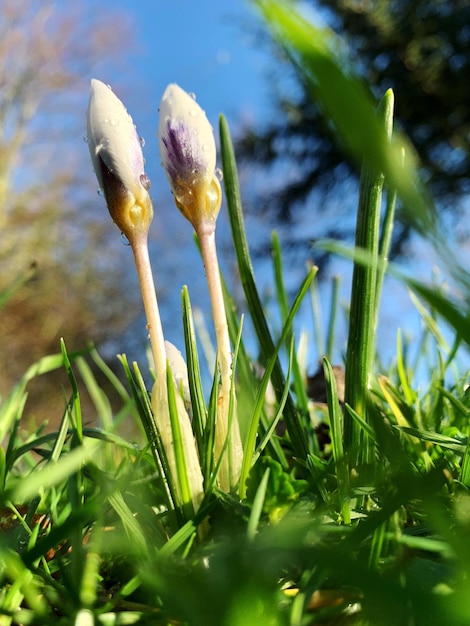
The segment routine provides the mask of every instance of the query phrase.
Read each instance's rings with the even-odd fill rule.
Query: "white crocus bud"
[[[136,236],[147,233],[154,214],[149,194],[150,182],[144,170],[144,162],[141,143],[132,119],[122,103],[108,86],[96,79],[92,79],[89,104],[87,115],[87,137],[92,163],[101,189],[104,195],[111,216],[122,232],[132,243]]]
[[[152,388],[151,400],[153,412],[167,460],[173,484],[176,489],[176,494],[181,505],[186,505],[181,492],[181,472],[185,472],[190,491],[190,495],[194,512],[198,510],[204,495],[202,472],[190,419],[183,400],[180,394],[176,393],[176,406],[178,417],[177,433],[170,417],[166,380],[158,376]],[[184,452],[184,464],[177,461],[175,450],[175,437],[180,438],[182,448]]]
[[[158,133],[161,157],[177,207],[191,223],[199,235],[203,231],[213,231],[221,203],[221,186],[215,174],[216,156],[216,147],[212,128],[204,112],[194,99],[176,84],[170,84],[165,91],[161,100]]]
[[[191,401],[189,383],[187,366],[182,354],[176,347],[176,346],[169,341],[165,340],[166,357],[171,369],[175,386],[185,403],[187,408],[191,406]]]

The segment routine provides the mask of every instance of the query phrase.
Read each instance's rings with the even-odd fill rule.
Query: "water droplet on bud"
[[[217,179],[221,182],[223,179],[223,173],[222,169],[218,168],[216,168],[215,171],[215,175]]]
[[[100,188],[98,188],[97,193],[100,197],[104,197],[104,193],[102,189]]]
[[[121,232],[121,243],[124,245],[129,246],[130,244],[129,240],[123,232]]]
[[[196,94],[194,92],[190,92],[189,95],[192,99],[196,101]]]
[[[151,182],[149,177],[144,173],[145,174],[140,175],[140,181],[142,185],[147,191],[149,190],[151,186]]]
[[[143,137],[139,137],[139,141],[142,148],[145,146],[145,139]]]

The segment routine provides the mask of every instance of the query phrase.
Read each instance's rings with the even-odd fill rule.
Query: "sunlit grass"
[[[271,329],[258,290],[243,219],[243,202],[227,120],[220,119],[220,139],[225,191],[238,270],[245,296],[246,312],[238,310],[223,279],[224,300],[233,355],[228,420],[238,419],[244,451],[239,480],[230,490],[217,483],[224,452],[230,451],[230,437],[215,454],[219,373],[216,366],[211,390],[202,388],[197,337],[188,288],[181,289],[182,319],[190,398],[167,369],[168,406],[175,456],[169,460],[147,381],[152,379],[147,363],[129,363],[125,355],[119,357],[124,384],[93,348],[71,355],[63,341],[59,352],[34,363],[0,405],[0,624],[187,624],[201,626],[344,624],[371,625],[467,624],[470,620],[468,577],[470,568],[470,397],[461,352],[469,342],[466,276],[459,267],[452,274],[461,277],[461,300],[450,300],[442,285],[421,283],[386,263],[396,194],[435,243],[433,208],[419,192],[419,169],[408,171],[416,181],[411,190],[398,180],[397,146],[391,137],[392,95],[388,93],[378,110],[365,104],[359,119],[384,126],[372,143],[385,169],[371,168],[371,154],[356,154],[363,164],[355,248],[324,241],[322,247],[350,258],[354,266],[348,346],[335,344],[335,322],[340,308],[335,281],[331,307],[319,312],[317,268],[307,268],[291,300],[284,282],[282,248],[273,235],[273,279],[282,328],[278,333]],[[388,364],[377,359],[377,317],[384,271],[391,271],[407,284],[424,327],[420,343],[412,348],[397,330],[396,353]],[[20,428],[30,380],[60,368],[68,374],[62,420],[55,431],[25,432]],[[316,332],[324,377],[316,395],[309,392],[299,355],[294,323],[301,303],[312,297],[312,327],[320,312],[329,320],[324,336]],[[307,78],[313,81],[318,58],[302,45],[309,26],[292,12],[285,20],[284,3],[260,2],[268,22],[308,67]],[[190,419],[203,485],[201,501],[193,502],[188,456],[179,427],[182,401]],[[250,317],[257,345],[249,350],[244,341],[244,315]],[[355,90],[354,78],[336,75],[339,84]],[[345,351],[344,363],[331,364],[331,353]],[[326,45],[320,52],[337,68],[334,55]],[[98,382],[96,371],[109,383],[106,394]],[[84,393],[91,399],[91,409],[84,408]],[[360,89],[353,107],[363,105]],[[315,86],[325,88],[321,71]],[[346,377],[346,393],[342,394],[342,371]],[[379,199],[383,184],[387,198]],[[352,150],[358,137],[348,140]]]

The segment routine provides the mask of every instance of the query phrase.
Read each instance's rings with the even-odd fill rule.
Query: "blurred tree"
[[[74,0],[64,3],[51,0],[3,0],[0,7],[0,295],[20,276],[30,279],[9,297],[0,310],[0,397],[5,395],[33,361],[45,354],[60,351],[59,338],[64,335],[69,350],[84,348],[88,340],[105,341],[110,328],[115,332],[129,321],[129,306],[123,306],[123,279],[118,273],[115,259],[119,251],[111,253],[106,237],[110,222],[103,202],[103,213],[98,216],[89,199],[93,197],[88,187],[82,186],[93,181],[86,149],[82,142],[90,70],[108,59],[119,60],[123,41],[132,42],[123,13],[105,14]],[[59,396],[53,419],[57,418],[64,406],[56,380],[51,386],[44,377],[39,382],[31,412],[43,420]]]
[[[396,121],[408,133],[422,159],[424,176],[441,205],[456,208],[456,199],[470,192],[470,91],[468,78],[470,74],[470,0],[310,0],[301,3],[309,15],[313,12],[343,37],[350,50],[354,68],[378,99],[390,86],[394,89],[396,100]],[[290,74],[277,75],[274,84],[277,112],[276,118],[264,128],[246,128],[237,145],[243,163],[257,170],[264,169],[264,179],[268,180],[256,197],[256,211],[263,207],[281,220],[288,221],[297,216],[302,207],[315,211],[319,219],[325,219],[325,205],[335,217],[322,225],[315,223],[316,236],[345,236],[345,231],[353,227],[354,222],[338,218],[338,212],[351,211],[347,198],[353,195],[350,189],[354,168],[347,163],[329,131],[328,123],[306,89],[302,77],[292,65]],[[287,61],[286,55],[276,46],[276,54]],[[312,238],[312,233],[303,231],[306,241]]]

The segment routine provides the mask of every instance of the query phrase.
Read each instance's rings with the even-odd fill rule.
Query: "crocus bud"
[[[177,392],[176,397],[176,404],[178,424],[177,429],[179,433],[175,432],[176,427],[170,416],[166,381],[163,377],[157,378],[152,389],[151,402],[155,420],[166,455],[168,465],[173,483],[176,488],[176,493],[180,504],[184,505],[188,503],[184,500],[181,488],[182,477],[181,472],[185,471],[194,513],[198,510],[203,498],[204,493],[202,472],[189,416],[184,405],[183,399]],[[184,463],[177,460],[175,450],[175,437],[181,440],[181,446],[184,451]]]
[[[212,128],[204,112],[192,97],[176,84],[170,84],[166,89],[161,100],[158,135],[162,161],[177,207],[190,222],[198,233],[202,230],[213,231],[221,202],[221,187],[215,173],[216,157],[216,147]]]
[[[153,217],[153,209],[149,194],[150,182],[144,170],[144,162],[141,143],[132,119],[122,103],[108,86],[96,79],[92,79],[89,105],[87,113],[87,137],[91,159],[99,184],[105,198],[111,216],[124,235],[132,242],[137,235],[147,233]]]
[[[191,401],[187,365],[181,353],[174,344],[166,340],[165,341],[166,357],[171,369],[176,389],[183,399],[187,408],[191,405]]]

